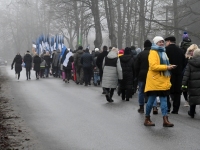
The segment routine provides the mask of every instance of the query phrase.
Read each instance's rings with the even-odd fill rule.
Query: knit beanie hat
[[[188,35],[188,34],[185,30],[182,37],[183,39],[189,36]]]
[[[163,37],[159,36],[156,36],[156,38],[155,36],[153,40],[154,44],[156,44],[160,41],[165,41]]]
[[[95,52],[99,51],[99,48],[95,48]]]
[[[146,40],[144,43],[144,47],[146,48],[147,47],[151,47],[152,45],[151,41],[150,40]]]

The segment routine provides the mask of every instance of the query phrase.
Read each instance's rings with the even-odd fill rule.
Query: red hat
[[[122,48],[120,51],[119,49],[119,54],[124,54],[124,50]]]

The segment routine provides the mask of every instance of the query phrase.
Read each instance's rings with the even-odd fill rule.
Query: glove
[[[182,85],[182,87],[181,88],[183,92],[187,92],[187,86]]]

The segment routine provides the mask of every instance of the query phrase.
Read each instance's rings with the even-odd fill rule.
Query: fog
[[[159,35],[164,37],[172,35],[177,38],[177,44],[182,41],[182,36],[184,31],[188,32],[189,37],[191,38],[193,43],[199,45],[200,33],[199,24],[200,10],[198,9],[200,5],[200,0],[144,0],[80,0],[22,0],[0,0],[1,13],[0,20],[1,25],[0,32],[0,41],[1,45],[0,52],[0,57],[9,61],[12,61],[17,52],[24,53],[28,50],[32,51],[32,42],[36,43],[38,38],[42,35],[52,37],[56,35],[64,36],[64,45],[69,48],[75,50],[79,44],[85,48],[89,46],[91,50],[97,47],[101,49],[103,45],[119,47],[119,49],[134,45],[137,47],[143,48],[143,44],[144,40],[148,39],[152,40],[154,36]]]

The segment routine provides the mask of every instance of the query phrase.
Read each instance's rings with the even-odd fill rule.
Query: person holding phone
[[[172,85],[170,89],[170,96],[173,102],[173,109],[171,112],[173,114],[178,114],[179,109],[181,100],[181,96],[182,90],[181,92],[182,80],[182,73],[185,67],[185,57],[183,51],[174,43],[176,43],[176,39],[174,36],[170,36],[170,37],[165,38],[166,44],[166,53],[169,59],[170,64],[177,65],[175,66],[177,67],[170,71],[171,73],[171,78],[170,80]],[[168,112],[170,112],[171,107],[171,102],[170,104],[169,95],[168,98]]]
[[[161,108],[163,119],[163,127],[172,127],[175,125],[169,122],[167,114],[168,114],[167,109],[168,111],[167,102],[167,97],[170,93],[171,84],[170,81],[170,70],[176,68],[176,65],[170,65],[169,60],[165,52],[165,42],[162,36],[156,36],[153,40],[153,41],[150,52],[148,58],[149,63],[149,67],[146,80],[145,91],[148,97],[148,101],[146,105],[146,115],[144,123],[145,126],[155,126],[155,124],[151,121],[150,116],[151,111],[153,106],[153,104],[157,96],[160,98]]]

